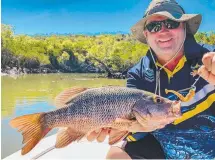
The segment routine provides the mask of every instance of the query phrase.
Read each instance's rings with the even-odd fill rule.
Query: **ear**
[[[143,30],[143,33],[146,38],[147,38],[148,34],[146,30]]]

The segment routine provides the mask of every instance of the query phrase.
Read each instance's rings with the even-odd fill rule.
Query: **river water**
[[[50,111],[55,109],[53,102],[54,97],[60,92],[67,88],[70,88],[75,86],[80,87],[98,87],[110,85],[125,86],[126,80],[119,80],[103,78],[99,78],[99,75],[93,74],[52,74],[40,75],[36,74],[34,75],[25,75],[16,77],[6,76],[1,77],[2,84],[1,85],[2,89],[1,100],[1,122],[2,126],[1,131],[2,131],[1,138],[1,158],[4,158],[18,150],[22,148],[22,135],[14,129],[9,126],[9,122],[11,119],[21,115],[34,113],[39,112],[43,112]],[[55,130],[48,134],[49,136],[57,131]]]

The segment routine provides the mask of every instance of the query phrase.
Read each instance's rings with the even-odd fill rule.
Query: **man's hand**
[[[127,129],[131,132],[151,132],[157,129],[160,129],[165,127],[167,123],[170,123],[174,121],[176,119],[174,118],[170,118],[168,119],[163,119],[158,122],[154,120],[150,120],[150,122],[143,127],[138,121],[134,121],[130,127]],[[118,130],[111,128],[102,128],[97,130],[96,130],[92,132],[87,135],[87,140],[91,142],[92,141],[97,140],[99,142],[103,142],[105,139],[110,133],[110,132],[114,132]]]
[[[210,52],[208,53],[207,53],[203,56],[202,61],[203,62],[203,66],[202,66],[198,69],[198,73],[200,76],[211,84],[215,85],[215,52]]]
[[[111,130],[110,128],[102,128],[97,130],[96,130],[92,132],[87,135],[87,140],[91,142],[92,141],[97,140],[99,142],[103,142],[105,140],[106,136],[108,136]]]

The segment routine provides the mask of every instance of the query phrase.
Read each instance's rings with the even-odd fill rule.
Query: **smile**
[[[158,40],[158,42],[162,43],[169,42],[173,39],[171,38],[172,39],[164,40]]]

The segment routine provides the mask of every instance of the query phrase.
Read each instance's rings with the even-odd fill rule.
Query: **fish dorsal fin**
[[[122,131],[114,129],[112,129],[109,135],[109,144],[112,145],[124,139],[129,133],[128,131]]]
[[[78,132],[73,129],[69,127],[68,128],[60,132],[57,136],[57,140],[55,146],[57,148],[61,148],[65,147],[74,141],[78,141],[82,139],[83,138],[85,134]]]
[[[57,108],[63,108],[61,107],[65,106],[65,104],[75,97],[80,93],[88,89],[89,88],[74,87],[76,88],[73,88],[67,89],[62,92],[58,95],[56,96],[55,101],[54,103]]]

